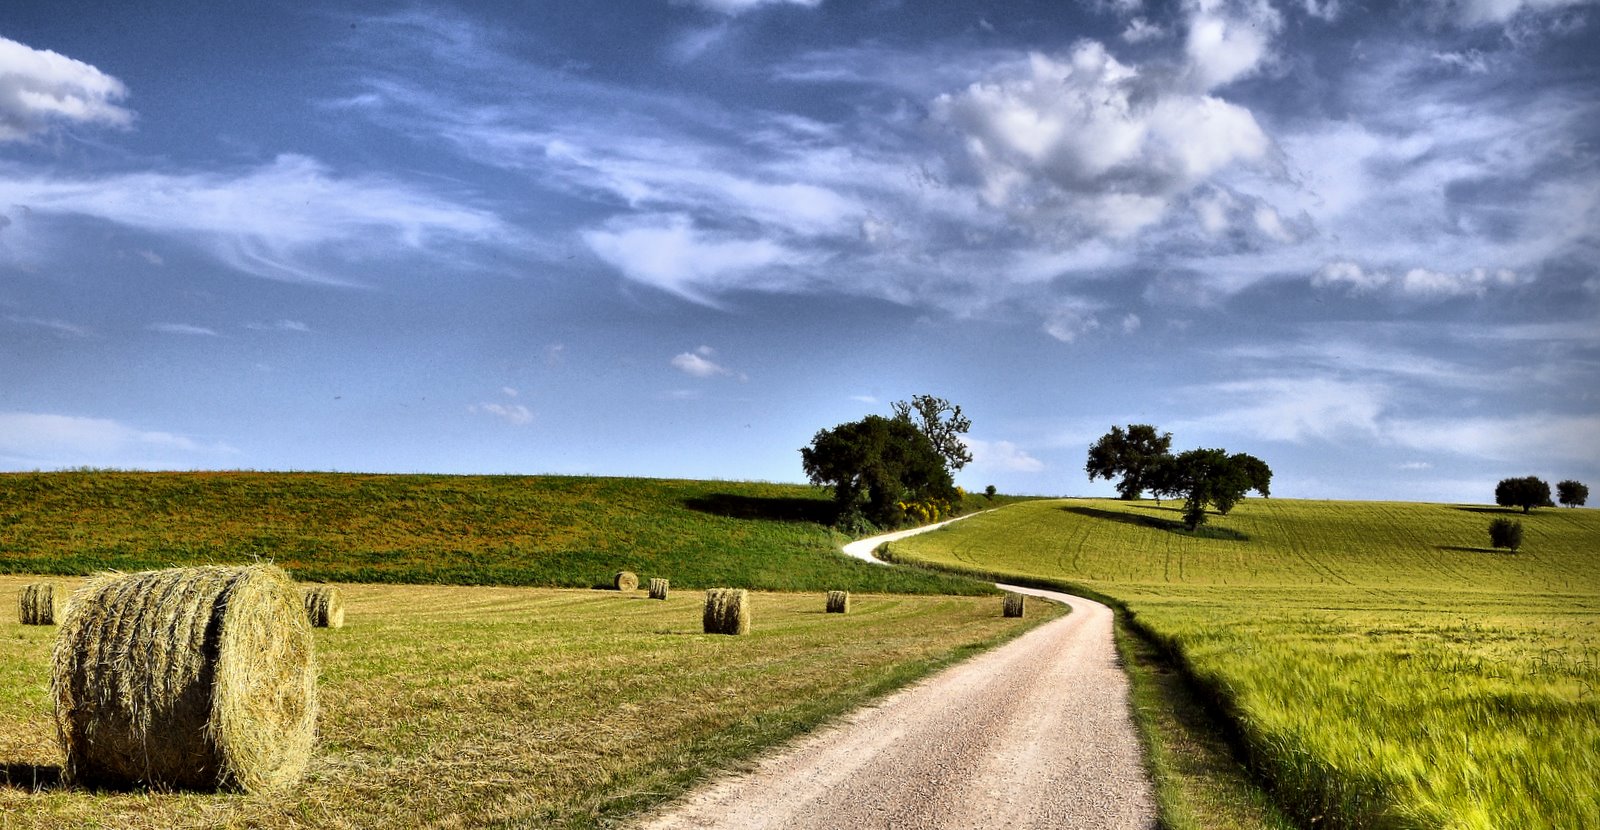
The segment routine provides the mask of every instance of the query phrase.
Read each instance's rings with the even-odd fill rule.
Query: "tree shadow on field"
[[[1452,508],[1458,511],[1483,514],[1510,515],[1522,516],[1531,514],[1524,514],[1520,507],[1478,506],[1456,506]]]
[[[683,504],[689,509],[704,513],[731,518],[824,524],[830,524],[835,518],[835,507],[831,501],[790,497],[753,497],[722,493],[686,498]]]
[[[1503,555],[1507,556],[1516,555],[1517,552],[1509,549],[1500,549],[1480,547],[1456,546],[1448,546],[1442,545],[1437,548],[1445,552],[1467,553],[1497,555]]]
[[[33,792],[59,788],[62,783],[62,768],[58,765],[43,765],[28,763],[0,763],[0,786]]]
[[[1183,522],[1155,516],[1146,516],[1082,506],[1063,506],[1061,510],[1090,518],[1101,519],[1175,533],[1191,537],[1241,541],[1249,540],[1247,535],[1231,529],[1204,525],[1194,531],[1188,530]],[[1172,508],[1146,508],[1167,511],[1182,512]]]

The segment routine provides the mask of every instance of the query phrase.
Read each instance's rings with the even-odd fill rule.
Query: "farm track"
[[[1155,804],[1129,708],[1128,684],[1114,649],[1110,608],[1067,594],[1001,585],[1005,589],[1066,603],[1073,613],[869,706],[761,761],[753,771],[706,786],[643,827],[649,830],[688,828],[905,828],[909,830],[958,830],[987,826],[1019,828],[1155,828]],[[887,537],[876,537],[849,545],[849,555],[866,558]]]

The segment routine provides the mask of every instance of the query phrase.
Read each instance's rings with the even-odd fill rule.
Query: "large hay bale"
[[[614,577],[613,583],[616,590],[621,591],[632,591],[637,590],[638,584],[638,577],[634,573],[627,571],[619,571]]]
[[[275,791],[296,783],[304,772],[315,738],[317,672],[310,628],[299,592],[284,572],[268,564],[243,567],[201,567],[94,576],[73,594],[53,651],[52,682],[56,721],[68,781],[87,786],[241,790],[254,793]]]
[[[325,585],[308,588],[304,591],[303,600],[308,621],[312,627],[343,628],[345,614],[341,595],[337,588]]]
[[[826,597],[826,613],[848,613],[850,605],[850,597],[848,592],[844,591],[828,591]]]
[[[1016,593],[1006,593],[1003,600],[1003,616],[1009,618],[1020,618],[1024,616],[1025,600],[1024,595]]]
[[[650,599],[663,600],[668,599],[669,585],[669,580],[664,578],[651,578],[648,585],[648,595]]]
[[[26,585],[18,592],[19,622],[24,625],[55,625],[64,615],[66,600],[66,592],[59,590],[53,582],[39,582]]]
[[[707,591],[703,615],[703,633],[716,634],[743,635],[748,633],[750,618],[748,591],[743,589],[721,588],[714,588]]]

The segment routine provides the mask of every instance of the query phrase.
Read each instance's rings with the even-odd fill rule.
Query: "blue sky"
[[[1175,434],[1175,450],[1214,445],[1267,459],[1279,497],[1489,501],[1500,477],[1600,478],[1600,4],[1580,0],[956,2],[697,0],[300,4],[22,2],[0,6],[0,470],[105,467],[608,474],[801,481],[798,450],[815,432],[924,392],[957,401],[971,418],[974,460],[957,482],[1023,493],[1110,494],[1082,474],[1087,446],[1113,424],[1152,423]]]

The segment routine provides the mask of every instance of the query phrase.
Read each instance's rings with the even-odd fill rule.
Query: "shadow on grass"
[[[62,768],[58,765],[41,765],[26,763],[0,763],[0,786],[35,792],[47,789],[55,789],[61,787],[62,777]]]
[[[825,500],[789,497],[755,497],[721,493],[714,493],[709,495],[689,498],[684,501],[685,507],[698,512],[738,519],[753,519],[774,521],[812,523],[827,525],[835,519],[834,503]]]
[[[1454,509],[1458,511],[1484,514],[1521,516],[1532,515],[1532,513],[1525,513],[1520,507],[1480,506],[1455,506]]]
[[[1188,530],[1181,521],[1154,516],[1146,516],[1082,506],[1063,506],[1063,511],[1092,518],[1112,521],[1160,530],[1194,538],[1202,538],[1235,541],[1245,541],[1249,539],[1247,535],[1231,529],[1204,525],[1193,531]],[[1147,509],[1174,510],[1173,508],[1149,508]]]
[[[1505,549],[1459,546],[1438,546],[1438,550],[1449,552],[1468,553],[1498,555],[1515,555],[1517,551]]]

